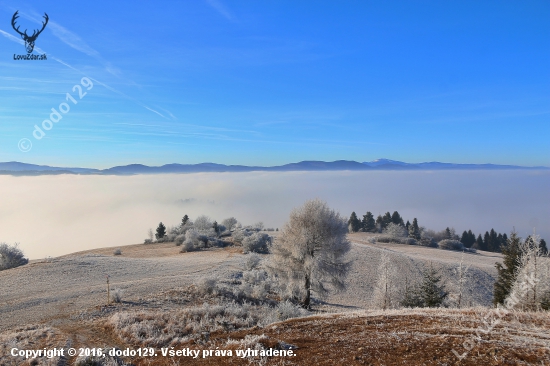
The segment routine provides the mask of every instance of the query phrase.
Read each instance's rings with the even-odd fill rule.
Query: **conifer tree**
[[[397,225],[399,225],[404,226],[404,222],[402,218],[397,211],[394,211],[394,212],[391,217],[391,222]]]
[[[494,291],[493,304],[495,305],[504,303],[504,301],[510,292],[517,275],[517,268],[519,264],[520,249],[521,239],[515,231],[512,231],[511,235],[506,244],[501,247],[501,250],[503,254],[503,263],[497,262],[495,266],[497,270],[498,274],[496,282],[494,284]]]
[[[416,217],[415,219],[414,217],[413,222],[409,227],[409,231],[408,229],[409,234],[409,238],[410,237],[414,239],[419,240],[421,239],[420,230]]]
[[[161,222],[160,222],[156,230],[156,232],[155,236],[157,240],[163,238],[166,234],[166,229],[165,225]]]
[[[469,242],[468,248],[469,247],[471,247],[475,244],[476,238],[475,234],[470,230],[468,230]]]
[[[420,296],[423,301],[424,307],[440,307],[445,299],[448,295],[448,292],[446,292],[444,286],[439,284],[441,280],[441,276],[438,271],[430,263],[430,268],[425,270],[423,274],[423,280],[420,286]]]
[[[182,222],[181,225],[182,227],[186,225],[185,224],[189,221],[189,218],[187,214],[182,218]]]
[[[363,217],[362,224],[362,226],[365,232],[375,232],[376,230],[376,225],[373,214],[371,212],[367,212]]]
[[[376,220],[376,225],[377,231],[381,232],[385,227],[384,224],[384,220],[382,216],[380,215],[379,214]]]
[[[358,232],[361,227],[361,222],[358,218],[355,212],[352,212],[348,221],[348,227],[349,227],[351,232]]]
[[[392,224],[392,214],[391,216],[390,212],[386,212],[383,217],[383,229],[385,229],[391,222]]]
[[[449,293],[445,291],[444,285],[440,284],[441,278],[440,272],[430,264],[429,268],[424,270],[422,282],[418,285],[411,288],[406,286],[404,298],[401,302],[401,305],[405,307],[438,307],[442,306],[443,302]]]
[[[540,244],[541,252],[545,255],[549,254],[548,253],[548,250],[547,245],[544,239],[540,239]]]
[[[475,247],[475,249],[482,250],[484,250],[484,243],[481,234],[479,234],[474,245]]]

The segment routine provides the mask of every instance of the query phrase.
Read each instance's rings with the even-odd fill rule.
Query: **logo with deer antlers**
[[[25,42],[25,47],[28,54],[32,53],[34,49],[36,39],[45,28],[48,22],[49,18],[46,12],[44,16],[45,21],[43,23],[42,29],[38,30],[34,30],[33,35],[29,36],[26,29],[23,33],[19,30],[19,26],[16,27],[16,21],[19,17],[17,10],[13,15],[11,23],[13,28],[21,37]]]

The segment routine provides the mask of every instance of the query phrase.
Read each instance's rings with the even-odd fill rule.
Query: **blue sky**
[[[273,165],[304,160],[345,160],[368,161],[381,157],[412,162],[433,161],[550,166],[550,2],[546,1],[282,1],[98,1],[91,2],[47,1],[0,1],[0,161],[15,161],[62,166],[103,167],[133,163],[149,164],[214,162],[230,164]],[[47,11],[50,21],[37,40],[34,54],[46,53],[48,61],[15,61],[12,55],[27,53],[9,22],[15,10],[19,10],[21,29],[39,29],[42,14]],[[68,92],[79,102],[39,140],[33,138],[34,125],[39,125],[64,101]],[[75,87],[86,76],[96,83],[80,101]],[[22,137],[32,141],[32,149],[24,154],[17,146]]]

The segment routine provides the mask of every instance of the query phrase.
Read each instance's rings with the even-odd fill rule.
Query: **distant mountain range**
[[[436,162],[408,163],[385,159],[378,159],[370,162],[361,162],[341,160],[332,162],[316,161],[305,161],[270,167],[235,165],[227,165],[211,163],[189,164],[168,164],[161,166],[148,166],[140,164],[134,164],[119,166],[101,170],[97,169],[61,167],[55,167],[43,165],[36,165],[17,162],[10,162],[0,163],[0,175],[42,175],[65,174],[106,175],[123,175],[146,174],[216,172],[240,172],[263,171],[328,171],[361,170],[365,171],[374,170],[531,170],[550,169],[544,166],[530,167],[507,165],[483,164],[457,164]]]

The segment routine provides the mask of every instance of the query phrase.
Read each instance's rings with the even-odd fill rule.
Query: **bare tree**
[[[328,285],[337,290],[345,288],[344,280],[351,265],[344,259],[350,248],[350,244],[346,237],[347,229],[347,222],[340,214],[329,208],[325,202],[317,199],[304,202],[303,206],[294,209],[290,215],[290,219],[285,225],[282,232],[273,245],[271,260],[268,267],[281,281],[281,287],[291,297],[297,300],[303,308],[309,308],[310,304],[312,291],[321,296],[329,292]]]

